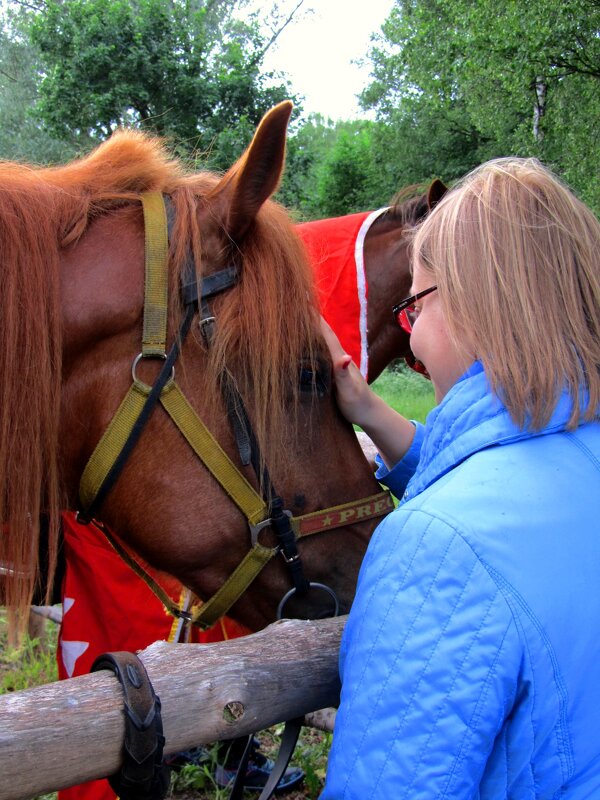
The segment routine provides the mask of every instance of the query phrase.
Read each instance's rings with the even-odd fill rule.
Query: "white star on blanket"
[[[89,642],[79,641],[66,641],[61,638],[61,653],[64,666],[69,677],[72,677],[77,659],[89,648]],[[75,602],[74,598],[65,597],[63,601],[63,616],[67,614]]]

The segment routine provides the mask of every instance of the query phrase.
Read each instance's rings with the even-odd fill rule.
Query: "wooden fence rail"
[[[159,641],[139,654],[162,705],[162,716],[167,754],[201,744],[240,736],[337,703],[340,690],[337,665],[338,650],[345,617],[316,621],[283,620],[252,636],[211,645],[172,645]],[[0,800],[21,800],[114,773],[119,767],[124,728],[121,687],[112,673],[104,671],[11,694],[0,696]]]

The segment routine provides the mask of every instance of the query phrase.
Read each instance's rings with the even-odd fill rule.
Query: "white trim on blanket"
[[[364,241],[371,226],[378,217],[387,211],[389,207],[384,207],[370,213],[363,222],[358,233],[355,244],[355,259],[357,282],[357,292],[359,303],[359,327],[361,347],[360,368],[361,373],[367,380],[368,372],[368,335],[367,316],[368,308],[367,283],[364,260]]]

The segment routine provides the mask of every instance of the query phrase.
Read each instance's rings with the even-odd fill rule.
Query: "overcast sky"
[[[282,32],[275,47],[268,51],[265,60],[265,68],[286,71],[295,91],[305,97],[304,113],[318,112],[333,119],[348,119],[366,116],[359,111],[356,95],[369,83],[369,63],[361,67],[351,62],[356,59],[364,58],[368,52],[371,33],[378,31],[391,10],[395,0],[305,0],[305,7],[314,9],[314,13],[304,15],[300,22],[293,22]]]

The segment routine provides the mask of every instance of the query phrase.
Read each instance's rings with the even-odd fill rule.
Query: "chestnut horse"
[[[416,365],[409,346],[409,336],[397,326],[391,313],[391,306],[409,294],[411,278],[407,231],[422,220],[447,191],[446,186],[436,178],[425,193],[414,187],[407,187],[398,192],[389,207],[375,211],[304,223],[297,226],[297,230],[306,245],[313,268],[322,313],[369,382],[374,381],[392,360],[404,357],[412,367]]]
[[[380,491],[350,426],[341,418],[332,395],[329,356],[319,331],[311,271],[286,213],[269,199],[281,177],[291,103],[282,103],[266,114],[245,154],[222,178],[208,173],[189,174],[166,154],[160,142],[137,132],[119,132],[89,156],[64,167],[38,169],[10,163],[0,164],[0,245],[2,249],[0,311],[4,341],[1,358],[0,461],[2,493],[0,503],[0,562],[11,567],[6,587],[8,604],[23,609],[29,602],[40,566],[51,575],[55,564],[59,509],[79,507],[79,480],[91,455],[131,385],[132,360],[140,350],[144,301],[145,230],[140,195],[151,191],[169,196],[174,215],[169,240],[168,341],[176,341],[183,312],[178,287],[189,256],[200,288],[210,276],[231,267],[238,280],[209,301],[215,329],[209,346],[195,323],[182,344],[176,383],[234,464],[257,494],[264,490],[264,466],[293,518],[373,496]],[[250,537],[245,517],[192,451],[159,403],[108,494],[94,513],[152,568],[166,571],[204,600],[215,593],[247,555]],[[327,584],[338,597],[342,614],[350,608],[357,572],[376,519],[366,519],[362,511],[341,514],[344,525],[297,543],[307,581]],[[292,586],[283,560],[273,557],[229,613],[251,629],[260,629],[274,619],[278,603]],[[262,456],[257,469],[242,464],[219,386],[225,372],[242,397]],[[316,616],[322,613],[323,595],[312,591],[293,596],[285,613]],[[42,511],[50,517],[48,564],[38,564],[38,520]],[[142,381],[151,384],[160,364],[147,358],[138,368]],[[275,551],[274,536],[267,523],[260,542]]]

